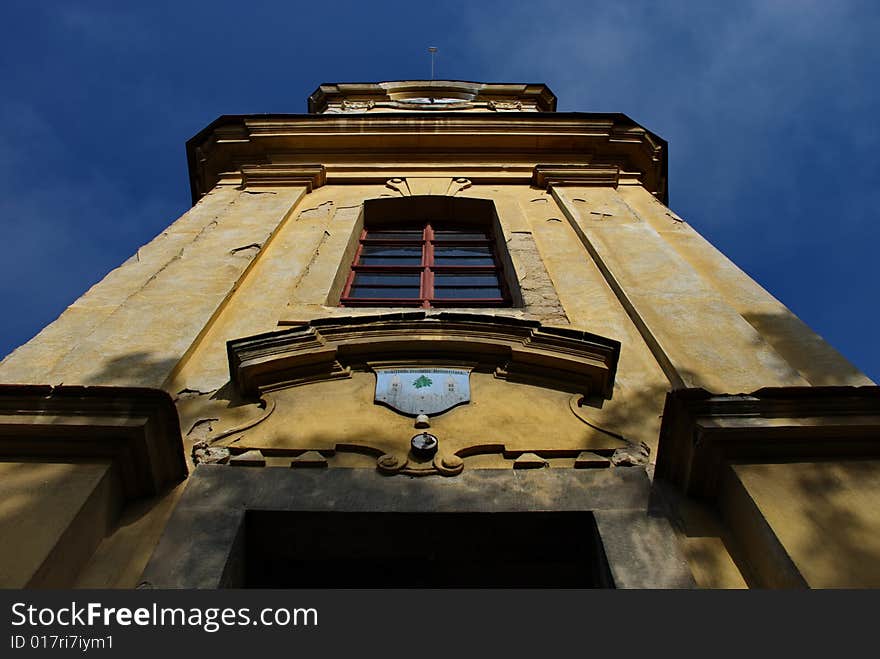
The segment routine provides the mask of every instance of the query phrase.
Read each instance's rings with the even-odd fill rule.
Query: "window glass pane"
[[[366,238],[372,240],[422,240],[423,234],[422,230],[372,230],[368,230]]]
[[[460,246],[456,247],[436,247],[434,262],[439,265],[494,265],[491,248],[487,246],[483,246],[465,247]]]
[[[415,246],[386,246],[364,245],[361,254],[359,264],[366,265],[420,265],[422,258],[422,251],[421,247]]]
[[[435,255],[450,256],[464,256],[487,255],[491,255],[491,248],[488,246],[438,246],[435,250]]]
[[[374,273],[358,272],[355,276],[352,286],[387,286],[410,287],[420,287],[420,274],[416,273]]]
[[[497,273],[488,273],[455,274],[443,273],[435,273],[435,287],[441,286],[446,287],[499,287],[499,282]]]
[[[368,305],[411,306],[430,303],[423,285],[426,270],[431,268],[432,298],[438,307],[502,305],[504,298],[502,275],[496,261],[491,229],[485,224],[470,225],[457,223],[441,222],[439,227],[423,220],[388,226],[367,229],[362,238],[358,259],[353,265],[352,284],[341,304],[348,300],[351,306]],[[431,228],[431,242],[426,243],[426,226]]]
[[[488,232],[476,230],[434,230],[434,240],[489,240]]]
[[[491,266],[495,264],[491,256],[487,256],[485,257],[439,257],[435,258],[435,263],[438,265],[451,266]]]
[[[438,287],[435,286],[434,295],[436,299],[494,299],[501,298],[502,294],[500,288],[496,287],[468,287],[464,288]]]
[[[383,287],[353,286],[348,297],[355,298],[371,298],[394,299],[419,299],[420,295],[420,291],[419,287]]]

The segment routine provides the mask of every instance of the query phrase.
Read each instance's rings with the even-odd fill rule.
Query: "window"
[[[449,226],[445,223],[421,222],[364,229],[340,302],[342,306],[418,306],[426,308],[448,306],[506,306],[510,304],[510,296],[504,282],[491,231],[480,227]]]

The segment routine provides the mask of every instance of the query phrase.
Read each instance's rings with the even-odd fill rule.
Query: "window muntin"
[[[505,306],[510,304],[510,298],[502,276],[491,231],[476,228],[434,227],[429,221],[398,228],[363,229],[353,264],[340,301],[341,306],[419,306],[427,308],[438,306]]]

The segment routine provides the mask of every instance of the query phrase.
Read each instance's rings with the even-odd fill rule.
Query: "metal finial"
[[[428,47],[428,51],[431,55],[431,79],[433,82],[435,75],[435,53],[438,51],[437,47],[430,46],[432,47]]]

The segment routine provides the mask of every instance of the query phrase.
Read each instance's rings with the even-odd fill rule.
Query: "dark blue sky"
[[[559,110],[624,112],[670,142],[670,206],[871,377],[880,380],[877,278],[880,188],[880,3],[855,1],[653,2],[264,2],[30,2],[4,2],[0,53],[0,228],[2,232],[0,356],[26,341],[87,289],[190,207],[184,142],[220,114],[306,111],[306,97],[322,82],[408,79],[429,77],[428,45],[438,46],[437,77],[481,81],[546,82],[559,98]]]

